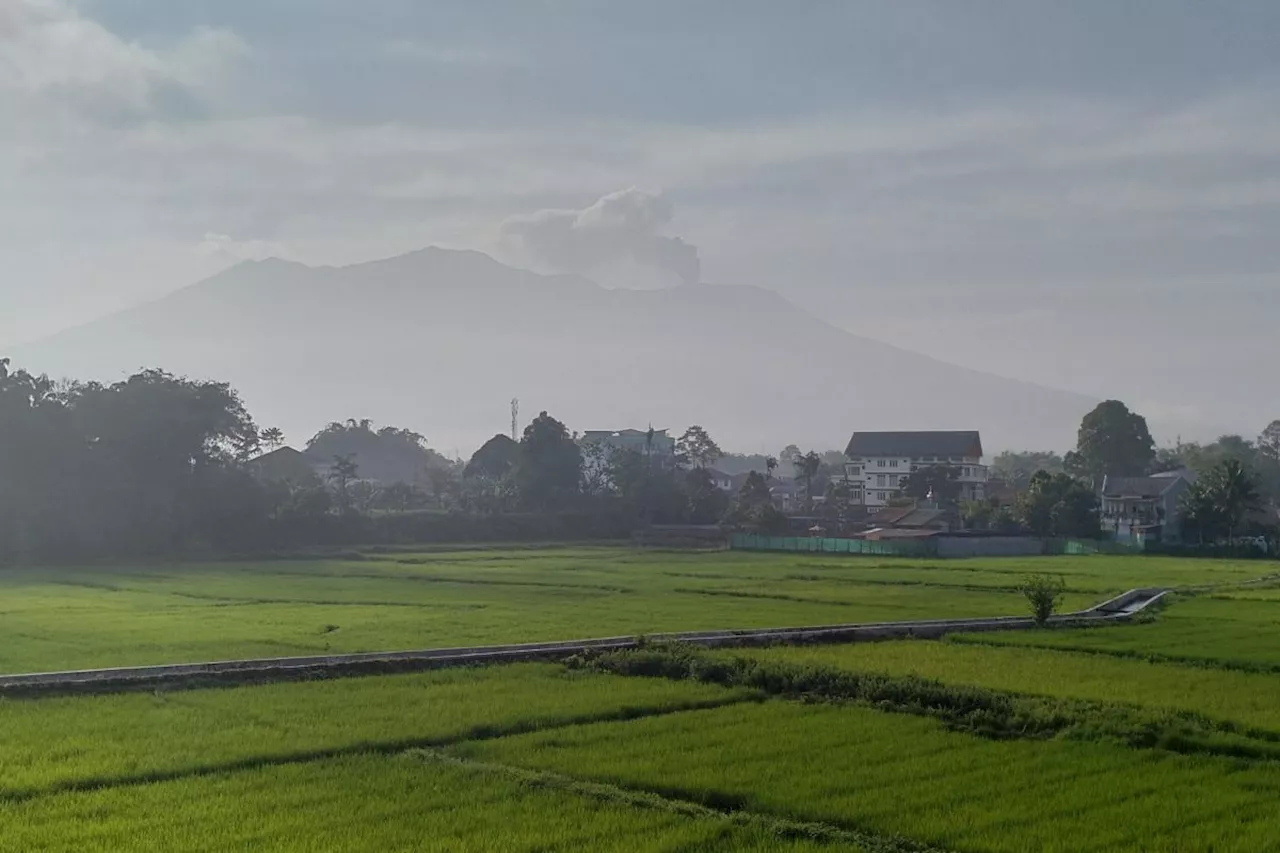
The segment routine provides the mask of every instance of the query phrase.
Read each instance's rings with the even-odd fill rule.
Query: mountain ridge
[[[854,429],[979,428],[989,447],[1066,447],[1094,399],[967,368],[844,331],[766,287],[730,284],[683,285],[659,290],[612,290],[576,274],[545,275],[509,266],[479,251],[432,248],[338,268],[278,259],[246,261],[161,298],[17,348],[14,356],[23,366],[57,375],[107,379],[149,366],[231,381],[263,424],[280,424],[298,441],[331,420],[366,416],[445,438],[465,453],[507,425],[506,401],[519,396],[531,412],[546,409],[577,430],[644,425],[702,423],[728,447],[758,450],[790,443],[840,447]]]

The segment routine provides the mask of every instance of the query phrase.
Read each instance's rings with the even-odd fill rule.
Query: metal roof
[[[983,455],[979,431],[887,431],[883,432],[854,432],[846,449],[846,455],[852,457],[905,457],[914,458],[935,456],[940,457],[979,457]]]

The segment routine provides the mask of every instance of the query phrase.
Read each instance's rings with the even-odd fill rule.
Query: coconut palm
[[[1237,530],[1249,514],[1257,510],[1262,505],[1255,478],[1242,464],[1238,459],[1226,459],[1210,473],[1208,486],[1214,501],[1226,525],[1229,538],[1234,539]]]

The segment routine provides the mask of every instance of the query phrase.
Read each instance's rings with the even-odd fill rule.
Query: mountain
[[[262,425],[280,425],[296,444],[333,419],[366,418],[423,432],[443,452],[467,455],[490,435],[509,429],[509,399],[520,398],[522,422],[545,409],[576,430],[705,425],[726,449],[773,449],[793,442],[805,447],[842,447],[853,429],[981,429],[987,448],[1069,448],[1081,417],[1095,402],[1085,397],[974,371],[842,331],[772,292],[749,286],[700,284],[661,290],[609,290],[579,276],[538,274],[513,268],[477,252],[430,248],[398,257],[343,267],[314,267],[278,260],[246,262],[171,295],[17,349],[14,363],[54,375],[113,380],[142,367],[158,366],[179,374],[231,381]]]

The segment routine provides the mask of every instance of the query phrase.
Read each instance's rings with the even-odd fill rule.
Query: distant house
[[[1100,499],[1100,519],[1104,531],[1112,533],[1118,541],[1157,541],[1176,542],[1180,540],[1182,518],[1179,503],[1181,497],[1194,481],[1194,475],[1186,469],[1141,477],[1104,476]]]
[[[322,472],[317,472],[310,459],[304,454],[290,447],[283,447],[261,455],[250,461],[249,468],[255,477],[264,482],[285,482],[298,486],[315,485],[321,482],[323,478]]]
[[[717,469],[711,468],[705,470],[713,486],[721,491],[730,492],[735,491],[735,478],[728,474]]]
[[[960,500],[983,500],[989,470],[982,461],[983,453],[979,431],[900,431],[896,432],[854,432],[846,449],[846,475],[854,488],[853,501],[874,509],[887,506],[900,495],[903,481],[912,472],[925,466],[947,466],[959,469]]]
[[[595,444],[614,450],[629,450],[642,454],[651,453],[656,456],[669,458],[674,456],[676,440],[668,434],[666,429],[652,431],[652,441],[649,436],[649,430],[625,429],[621,430],[588,430],[581,435],[579,440],[582,445]]]
[[[854,535],[854,538],[873,541],[910,540],[920,540],[931,539],[942,535],[944,531],[935,529],[880,528],[874,528]]]
[[[799,505],[799,497],[797,487],[791,479],[772,477],[767,480],[772,502],[777,509],[787,513]],[[728,477],[730,485],[729,492],[738,493],[752,473],[758,473],[762,476],[768,476],[763,472],[748,471]]]
[[[984,497],[993,507],[1001,509],[1012,509],[1016,505],[1019,492],[1016,485],[1011,481],[1003,479],[991,478],[986,482],[984,490]]]
[[[874,529],[887,529],[948,531],[959,527],[959,522],[954,511],[935,507],[915,506],[887,507],[876,512],[867,518],[865,523]]]

